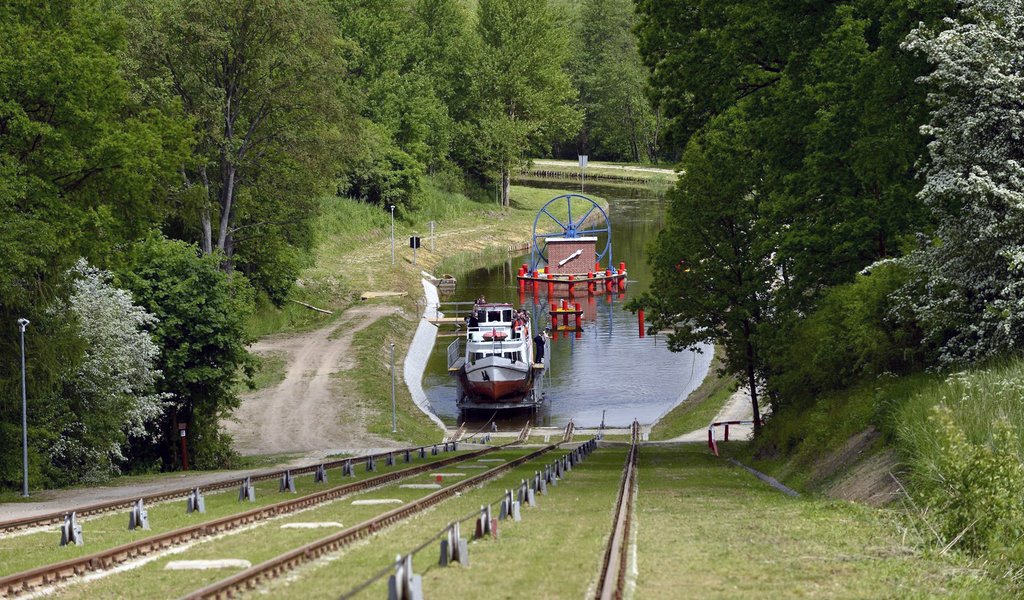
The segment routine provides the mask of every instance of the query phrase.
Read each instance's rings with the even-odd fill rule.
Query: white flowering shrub
[[[147,436],[147,427],[162,415],[166,398],[153,391],[160,372],[154,367],[159,351],[149,332],[157,318],[133,303],[130,292],[112,286],[110,273],[91,267],[82,258],[69,273],[73,280],[73,289],[65,310],[79,325],[79,334],[84,344],[84,356],[75,369],[65,375],[62,387],[63,400],[68,409],[60,439],[51,449],[51,461],[82,480],[100,480],[116,472],[125,459],[124,448],[130,438]]]
[[[905,49],[923,54],[935,68],[921,82],[929,86],[930,123],[921,129],[930,138],[926,180],[920,195],[937,217],[938,225],[934,243],[908,260],[919,272],[918,284],[906,290],[905,306],[911,310],[945,363],[970,362],[1024,346],[1024,127],[1024,7],[1020,1],[974,0],[965,3],[959,20],[946,19],[944,31],[917,28],[906,38]]]

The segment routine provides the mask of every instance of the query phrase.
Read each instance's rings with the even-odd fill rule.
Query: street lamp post
[[[391,219],[391,251],[392,265],[395,265],[395,242],[394,219],[394,204],[390,205]]]
[[[393,414],[393,433],[397,433],[397,417],[396,406],[395,383],[394,352],[395,343],[394,345],[393,341],[390,345],[391,373],[391,390]]]
[[[28,467],[27,444],[27,391],[26,372],[25,349],[25,332],[27,327],[30,323],[29,319],[21,318],[17,322],[20,329],[21,351],[22,398],[23,454],[23,497],[29,497],[28,484]]]

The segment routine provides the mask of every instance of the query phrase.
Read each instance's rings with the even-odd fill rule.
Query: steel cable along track
[[[37,516],[0,522],[0,534],[7,533],[28,528],[62,524],[67,513],[75,512],[78,517],[91,516],[122,509],[129,508],[140,498],[147,504],[187,497],[197,486],[205,492],[220,490],[240,486],[246,477],[239,477],[201,485],[195,485],[138,497],[92,504]],[[294,468],[257,473],[249,476],[250,481],[256,482],[280,478],[287,469],[293,476],[314,472],[321,464],[328,469],[336,468],[351,460],[354,465],[364,463],[370,459],[378,460],[384,458],[389,454],[400,455],[406,451],[417,452],[422,448],[428,448],[444,443],[398,449],[393,451],[342,459]]]
[[[362,491],[412,476],[482,456],[521,442],[517,440],[504,445],[485,448],[475,452],[421,464],[414,467],[391,472],[363,480],[337,486],[318,492],[156,535],[96,553],[0,578],[0,595],[10,597],[90,572],[105,570],[127,561],[171,547],[217,534],[272,517],[290,513],[357,492]]]
[[[370,535],[454,496],[461,491],[482,483],[557,448],[559,444],[552,444],[487,471],[442,489],[345,530],[294,549],[185,596],[183,600],[193,600],[210,598],[217,599],[231,598],[245,591],[254,589],[266,580],[277,578],[300,566]]]
[[[613,518],[613,529],[605,551],[594,597],[598,600],[620,599],[623,597],[628,561],[628,555],[633,505],[635,494],[639,433],[639,425],[635,420],[632,427],[632,442],[625,464]]]

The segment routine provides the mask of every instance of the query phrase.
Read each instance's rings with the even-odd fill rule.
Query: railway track
[[[443,459],[337,486],[321,491],[160,534],[91,554],[0,578],[0,596],[11,597],[31,592],[87,573],[107,570],[125,562],[175,546],[216,535],[266,519],[294,512],[355,493],[364,491],[426,472],[477,458],[522,442],[522,437],[507,444],[486,448],[466,454]]]
[[[552,444],[418,499],[337,533],[301,546],[184,596],[183,600],[216,599],[231,598],[256,588],[269,580],[283,576],[303,564],[313,561],[326,554],[335,551],[455,496],[465,490],[490,480],[512,469],[528,462],[556,448],[560,444]]]
[[[630,449],[626,459],[613,517],[613,528],[604,555],[595,593],[594,600],[620,600],[623,596],[625,588],[633,507],[636,491],[637,460],[640,438],[640,427],[638,422],[634,421],[631,430],[632,437]]]
[[[193,485],[163,492],[121,500],[117,500],[80,506],[69,510],[56,511],[37,516],[0,522],[0,535],[14,532],[20,530],[62,524],[65,515],[73,511],[79,518],[128,509],[140,498],[148,505],[170,500],[186,498],[197,486]],[[287,470],[293,475],[312,473],[321,465],[328,469],[336,468],[349,461],[354,465],[364,464],[371,459],[375,461],[385,459],[388,454],[400,455],[407,451],[417,453],[422,449],[447,445],[443,443],[395,450],[390,452],[385,452],[308,465]],[[216,491],[240,486],[246,477],[238,477],[224,480],[200,486],[204,492]],[[286,469],[258,473],[248,477],[252,483],[256,482],[277,479],[283,475]]]

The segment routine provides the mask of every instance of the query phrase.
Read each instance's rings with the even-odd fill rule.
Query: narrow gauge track
[[[606,547],[594,597],[597,600],[621,600],[625,589],[626,575],[628,563],[629,540],[632,523],[632,514],[636,491],[637,460],[640,437],[640,425],[635,420],[631,428],[632,438],[631,446],[626,459],[613,518],[613,529]]]
[[[369,520],[336,533],[299,547],[196,591],[184,596],[182,600],[217,599],[226,599],[254,589],[265,581],[283,576],[297,567],[366,537],[450,498],[464,490],[494,478],[503,473],[528,462],[556,448],[560,444],[552,444],[545,447],[396,508]]]
[[[272,517],[290,513],[354,493],[366,490],[433,470],[473,459],[522,442],[518,439],[507,444],[482,449],[475,452],[431,462],[334,487],[318,492],[156,535],[85,556],[56,563],[0,578],[0,596],[12,597],[91,572],[106,570],[130,560],[188,542],[215,535]]]
[[[0,522],[0,535],[24,529],[62,524],[65,515],[73,511],[79,517],[92,516],[129,508],[140,498],[147,504],[153,504],[159,502],[187,497],[197,486],[194,485],[153,494],[125,499],[85,505],[67,510],[57,511],[36,516]],[[444,443],[397,449],[392,451],[353,457],[288,469],[283,469],[258,473],[249,476],[250,481],[257,482],[280,478],[286,470],[291,471],[292,475],[312,473],[322,464],[326,469],[336,468],[351,460],[353,465],[364,464],[370,459],[377,460],[385,458],[389,454],[399,455],[406,451],[417,452],[422,448],[430,448]],[[246,477],[238,477],[199,486],[205,492],[220,490],[240,486]]]

